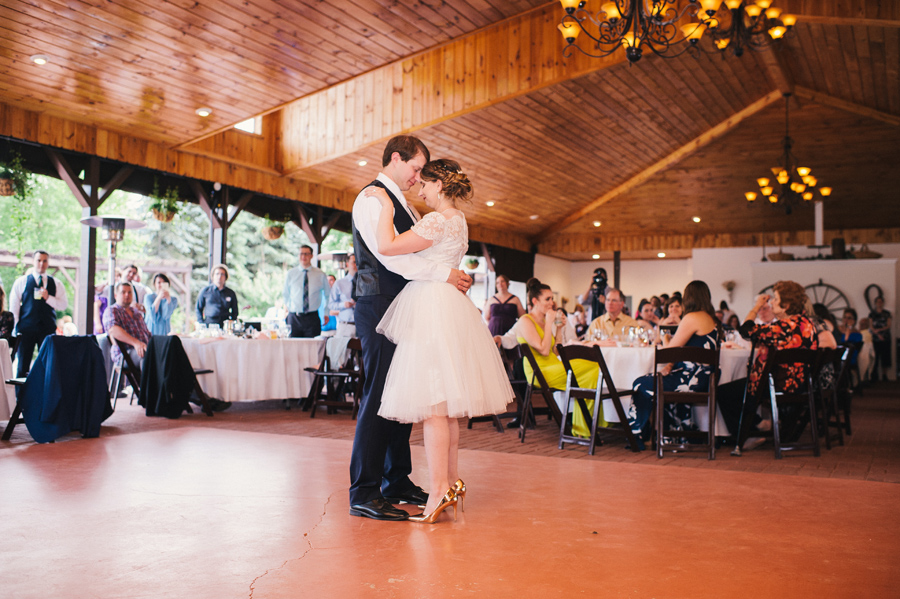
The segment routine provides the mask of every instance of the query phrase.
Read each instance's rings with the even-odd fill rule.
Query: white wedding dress
[[[479,312],[470,299],[446,282],[411,281],[392,302],[376,329],[397,345],[387,377],[378,414],[385,418],[406,423],[421,421],[431,416],[468,417],[502,413],[514,396],[497,347]],[[468,247],[468,234],[465,219],[460,212],[448,219],[436,211],[426,215],[411,228],[416,234],[435,243],[417,254],[422,257],[457,269]]]

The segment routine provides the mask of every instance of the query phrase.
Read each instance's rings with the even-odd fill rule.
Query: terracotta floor
[[[677,597],[895,597],[900,575],[896,559],[900,546],[900,398],[897,385],[868,389],[855,405],[854,432],[847,445],[815,458],[799,455],[776,462],[769,447],[736,458],[723,451],[714,463],[694,454],[659,460],[652,453],[630,454],[614,441],[588,457],[583,447],[557,451],[552,427],[542,422],[522,446],[511,433],[497,434],[484,423],[462,435],[461,468],[469,488],[466,513],[435,526],[378,522],[347,516],[347,467],[354,424],[345,416],[283,411],[277,402],[248,402],[211,418],[196,414],[174,421],[145,418],[136,406],[120,405],[99,439],[83,440],[74,435],[54,444],[35,445],[21,427],[10,442],[0,444],[0,508],[5,542],[0,547],[0,597],[184,597],[199,598],[528,596]],[[413,449],[416,481],[426,479],[424,452],[418,444]]]

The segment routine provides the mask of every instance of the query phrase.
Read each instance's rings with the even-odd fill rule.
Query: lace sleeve
[[[432,241],[436,243],[442,239],[444,235],[444,228],[446,220],[443,215],[436,212],[432,212],[425,215],[422,219],[415,223],[411,229],[414,233],[421,237]]]

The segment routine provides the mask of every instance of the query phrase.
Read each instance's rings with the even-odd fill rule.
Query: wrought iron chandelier
[[[592,58],[607,56],[624,46],[627,60],[632,64],[641,59],[645,49],[665,58],[673,58],[688,51],[701,52],[700,40],[707,31],[717,51],[729,50],[736,56],[741,56],[746,48],[758,50],[785,36],[797,21],[795,16],[782,13],[781,9],[771,6],[774,0],[688,0],[680,11],[675,5],[678,0],[616,0],[603,3],[596,15],[585,9],[586,0],[560,0],[565,12],[558,27],[567,44],[563,50],[563,57],[571,57],[573,48]],[[587,51],[575,43],[582,31],[592,41],[593,51]],[[726,28],[717,16],[723,3],[730,15],[730,23]]]
[[[746,192],[745,197],[748,202],[754,202],[760,194],[767,199],[769,203],[784,207],[786,213],[791,214],[794,207],[814,199],[816,189],[820,197],[827,197],[831,195],[832,187],[817,187],[818,181],[811,173],[811,168],[798,166],[798,161],[791,151],[793,141],[789,134],[789,107],[790,93],[785,93],[785,136],[783,142],[783,153],[780,160],[780,165],[771,168],[774,178],[762,177],[757,179],[759,192]]]

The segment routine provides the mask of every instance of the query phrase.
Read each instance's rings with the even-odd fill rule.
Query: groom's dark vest
[[[354,221],[352,230],[354,246],[358,268],[357,279],[353,300],[359,297],[378,295],[397,296],[406,284],[408,280],[384,267],[367,246],[360,235]],[[400,235],[409,230],[414,223],[407,210],[381,181],[375,180],[370,184],[385,189],[394,206],[393,225]]]

